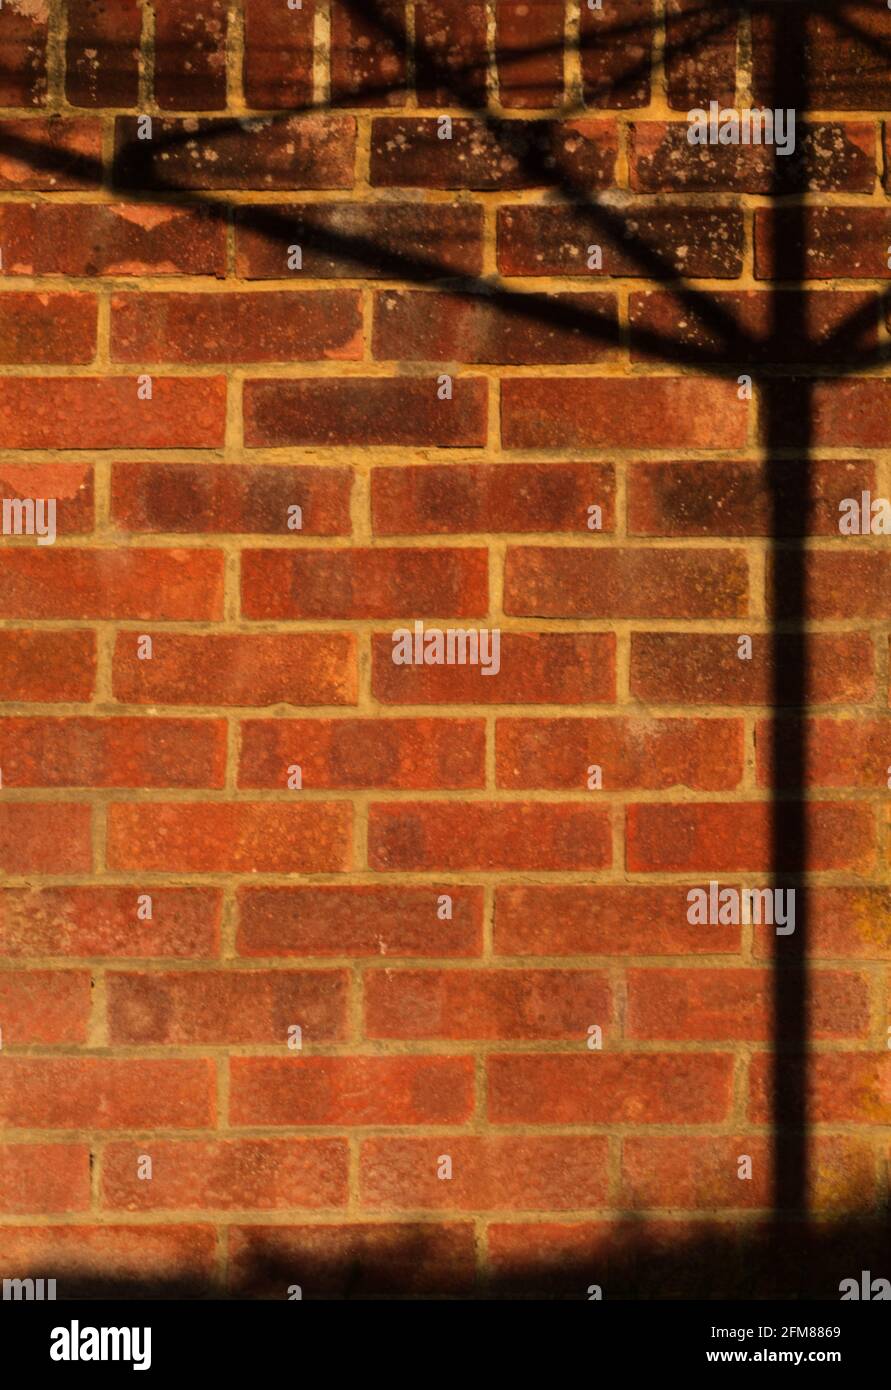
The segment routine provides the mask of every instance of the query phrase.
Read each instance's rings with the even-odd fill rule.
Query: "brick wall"
[[[812,1230],[846,1237],[886,1196],[889,1132],[888,633],[891,551],[881,535],[840,535],[842,499],[890,496],[891,380],[886,374],[891,82],[891,16],[879,4],[840,5],[844,20],[786,4],[782,21],[800,25],[810,87],[795,151],[688,144],[689,107],[791,105],[800,74],[777,57],[776,11],[669,0],[603,0],[599,11],[551,0],[368,2],[3,0],[0,25],[0,489],[3,499],[57,499],[57,537],[0,536],[0,1274],[57,1276],[60,1290],[228,1291],[238,1296],[507,1293],[602,1284],[605,1293],[682,1293],[703,1276],[761,1293],[776,1269],[752,1256],[775,1219],[777,980],[792,962],[812,1053],[802,1069]],[[724,887],[796,887],[808,909],[792,936],[755,924],[691,925],[687,893],[718,878]],[[393,631],[429,627],[500,631],[500,668],[393,663]],[[796,1226],[789,1279],[801,1278],[805,1234]],[[827,1284],[860,1271],[857,1243]]]

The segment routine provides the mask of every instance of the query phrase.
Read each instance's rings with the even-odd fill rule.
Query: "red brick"
[[[473,447],[485,445],[487,426],[487,384],[482,378],[454,377],[452,399],[439,399],[437,378],[372,378],[276,380],[247,380],[244,387],[245,443],[249,447],[380,445],[399,446]]]
[[[466,970],[411,970],[390,968],[365,971],[365,1034],[368,1038],[534,1040],[585,1040],[590,1022],[598,1022],[605,1028],[612,1019],[611,993],[604,973],[588,971],[478,969]]]
[[[231,1062],[231,1118],[235,1127],[261,1125],[392,1125],[461,1123],[469,1119],[473,1095],[473,1061],[472,1057],[414,1056],[295,1057],[284,1059],[234,1057]]]
[[[740,447],[746,442],[748,405],[738,399],[736,383],[683,377],[655,377],[647,379],[589,378],[556,379],[510,378],[502,382],[502,435],[505,448],[667,447],[718,448]]]
[[[289,1027],[300,1024],[307,1042],[340,1041],[346,1036],[346,1003],[347,977],[344,971],[229,970],[134,973],[110,972],[107,978],[109,1040],[114,1044],[143,1045],[243,1044],[264,1043],[287,1045]]]
[[[8,803],[0,806],[0,869],[11,875],[52,874],[90,872],[92,864],[91,829],[91,810],[89,806],[69,803]]]
[[[773,469],[763,461],[651,461],[631,464],[628,473],[628,528],[633,534],[661,536],[838,535],[840,500],[877,487],[874,464],[864,460],[812,460],[805,462],[785,461]]]
[[[752,19],[753,94],[760,105],[787,105],[796,95],[789,91],[790,76],[784,57],[784,38],[801,34],[803,41],[801,60],[805,70],[809,105],[814,109],[850,110],[887,109],[891,101],[891,83],[884,44],[887,40],[886,17],[868,3],[846,3],[840,7],[839,20],[808,5],[785,4],[781,15],[760,10]],[[859,32],[855,37],[849,25]]]
[[[743,231],[742,214],[735,209],[665,207],[652,208],[638,200],[604,205],[578,207],[544,204],[499,207],[497,217],[498,266],[503,275],[543,276],[568,275],[588,277],[619,276],[665,279],[683,274],[690,277],[735,278],[742,272]],[[602,269],[588,269],[588,246],[599,245],[602,252]]]
[[[258,633],[253,635],[220,633],[197,635],[166,632],[153,634],[153,659],[138,659],[138,633],[120,633],[116,640],[113,668],[113,685],[116,698],[127,703],[204,704],[229,706],[312,705],[344,705],[357,703],[356,639],[352,633]]]
[[[691,145],[688,140],[689,122],[642,122],[630,125],[630,184],[635,191],[736,192],[779,194],[798,192],[872,192],[875,178],[875,126],[866,121],[797,124],[795,151],[785,156],[777,155],[772,145]]]
[[[355,118],[349,116],[327,114],[256,117],[239,122],[230,117],[177,119],[153,117],[152,140],[138,139],[136,118],[117,117],[113,180],[116,187],[142,189],[247,189],[270,190],[350,188],[353,181],[356,134]]]
[[[295,274],[287,267],[288,245],[300,245],[302,253],[302,275],[314,278],[387,278],[400,273],[421,270],[430,278],[480,274],[482,267],[482,208],[463,204],[400,202],[380,204],[342,201],[334,203],[252,205],[235,209],[237,274],[244,279],[278,279]]]
[[[226,58],[227,12],[225,0],[206,0],[199,11],[187,0],[154,0],[155,28],[154,69],[154,98],[161,109],[202,110],[222,108],[226,106]]]
[[[39,630],[0,630],[0,700],[5,702],[28,701],[50,702],[89,701],[93,693],[95,680],[95,634],[89,631],[68,629],[59,631]]]
[[[363,1207],[369,1210],[419,1210],[452,1211],[570,1210],[606,1205],[608,1183],[608,1140],[597,1137],[493,1137],[446,1135],[435,1139],[375,1138],[362,1142],[360,1158],[360,1177]],[[437,1178],[442,1154],[450,1156],[453,1168],[449,1179]]]
[[[276,0],[244,0],[244,19],[243,90],[248,107],[261,109],[302,107],[311,103],[313,92],[313,39],[315,15],[315,0],[303,0],[301,8],[294,10]]]
[[[803,444],[817,448],[849,445],[866,448],[885,447],[891,442],[891,380],[873,378],[852,381],[827,379],[807,381],[787,378],[765,384],[762,411],[762,432],[770,429],[773,447]]]
[[[89,550],[16,547],[0,554],[0,615],[7,617],[193,620],[220,618],[222,605],[223,559],[220,551],[154,549]]]
[[[488,559],[486,550],[465,548],[389,549],[356,548],[349,550],[251,550],[242,555],[242,603],[244,616],[250,619],[334,618],[353,617],[409,617],[422,614],[480,618],[488,609]]]
[[[91,465],[55,463],[44,464],[0,464],[0,495],[3,501],[51,499],[56,502],[55,531],[57,539],[92,532],[94,528],[94,473]],[[23,528],[28,524],[28,510],[26,505],[21,524]],[[13,532],[18,521],[13,517]],[[30,540],[24,543],[29,546],[35,543]],[[44,523],[48,520],[44,513]]]
[[[601,766],[604,790],[632,788],[664,789],[684,786],[704,791],[738,787],[744,768],[744,731],[741,719],[655,719],[638,716],[631,718],[498,719],[496,726],[496,785],[512,789],[586,790],[590,764]]]
[[[405,361],[526,364],[534,363],[593,362],[610,355],[617,340],[617,305],[615,295],[600,293],[513,296],[484,294],[432,294],[428,291],[386,290],[375,295],[373,350],[376,359]]]
[[[799,753],[803,751],[805,783],[810,786],[875,789],[887,790],[888,768],[891,763],[891,727],[886,719],[866,719],[861,716],[857,718],[832,719],[828,718],[802,720],[791,718],[771,722],[758,720],[755,731],[758,784],[764,786],[796,786],[800,780]]]
[[[151,888],[152,918],[148,922],[137,917],[140,896],[145,893],[145,885],[124,887],[99,886],[7,889],[0,891],[0,955],[12,957],[66,957],[207,958],[218,952],[221,909],[220,891],[206,888]]]
[[[89,1226],[79,1225],[3,1228],[4,1260],[10,1269],[36,1269],[42,1271],[41,1277],[55,1277],[67,1297],[107,1297],[111,1289],[156,1297],[187,1297],[206,1292],[213,1283],[217,1257],[217,1233],[211,1225],[176,1224],[123,1226],[106,1224]]]
[[[624,1140],[622,1160],[623,1205],[633,1210],[657,1207],[707,1210],[771,1206],[770,1182],[773,1158],[768,1140],[749,1133],[728,1138],[715,1136],[672,1136],[630,1137]],[[868,1145],[850,1136],[817,1136],[809,1144],[809,1193],[811,1205],[818,1209],[860,1205],[875,1191],[875,1161]],[[743,1154],[752,1158],[752,1179],[739,1179],[739,1159]]]
[[[302,535],[350,535],[350,497],[353,479],[352,469],[331,467],[145,463],[117,463],[111,469],[111,507],[114,520],[121,529],[134,532],[270,534],[289,535],[289,507],[300,505]]]
[[[623,1140],[621,1167],[622,1205],[629,1210],[668,1208],[688,1210],[707,1210],[769,1208],[771,1204],[772,1155],[769,1140],[751,1133],[732,1137],[692,1135],[629,1136]],[[740,1178],[740,1159],[743,1155],[751,1159],[751,1177]]]
[[[0,447],[10,449],[69,449],[219,447],[224,442],[226,383],[223,377],[181,378],[152,377],[152,399],[139,399],[136,375],[129,377],[35,378],[4,377],[0,382]]]
[[[402,467],[379,467],[372,470],[372,519],[376,535],[453,534],[501,532],[575,532],[587,535],[588,507],[595,503],[602,508],[602,531],[611,532],[614,526],[614,476],[611,464],[553,463],[423,465]]]
[[[0,34],[0,106],[7,107],[45,106],[47,97],[47,41],[49,17],[49,7],[39,4],[30,6],[20,0],[12,0],[7,5]]]
[[[40,1144],[5,1144],[0,1147],[0,1214],[31,1217],[51,1213],[83,1212],[90,1208],[90,1150],[85,1144]],[[4,1260],[8,1259],[5,1230],[3,1236]]]
[[[528,546],[507,549],[504,604],[505,613],[551,617],[678,617],[699,618],[744,615],[748,610],[748,565],[744,553],[737,550],[690,550],[553,548]]]
[[[184,274],[224,276],[225,272],[225,223],[214,209],[145,204],[38,204],[16,203],[0,206],[0,236],[6,275],[127,276]]]
[[[215,1141],[170,1141],[153,1139],[147,1143],[109,1143],[102,1153],[102,1207],[117,1211],[198,1209],[205,1210],[283,1210],[295,1208],[323,1209],[346,1206],[347,1195],[348,1148],[341,1139],[251,1139]],[[140,1158],[147,1151],[152,1161],[151,1182],[136,1177]]]
[[[633,696],[651,703],[758,705],[789,702],[791,696],[778,682],[775,647],[768,635],[754,633],[752,660],[739,660],[736,635],[677,632],[636,632],[632,634],[630,683]],[[875,692],[875,654],[869,634],[853,632],[841,634],[811,634],[808,638],[809,663],[805,674],[807,702],[815,704],[868,701]]]
[[[806,1079],[806,1105],[810,1123],[847,1123],[886,1126],[891,1115],[891,1053],[846,1051],[837,1053],[810,1053],[804,1074]],[[752,1057],[750,1079],[749,1118],[756,1124],[769,1123],[771,1117],[774,1058],[766,1053]]]
[[[367,107],[402,105],[405,101],[407,42],[405,0],[380,0],[366,12],[346,0],[331,0],[331,99],[333,104]]]
[[[298,1279],[305,1296],[315,1298],[351,1298],[364,1296],[447,1295],[467,1294],[473,1287],[475,1272],[474,1225],[470,1223],[345,1223],[298,1226],[233,1226],[229,1228],[229,1289],[240,1298],[282,1298],[289,1282]]]
[[[632,293],[628,307],[633,361],[658,360],[666,355],[691,356],[698,360],[737,362],[747,365],[848,361],[864,356],[876,347],[878,297],[873,291],[834,291],[804,292],[780,289],[769,291],[701,291]],[[718,327],[706,320],[714,314],[730,321]]]
[[[801,561],[787,552],[778,554],[769,569],[768,594],[776,611],[784,616],[801,616],[788,587],[791,575],[801,566],[804,571],[806,613],[811,617],[844,619],[869,618],[886,618],[891,615],[891,551],[875,549],[841,552],[837,550],[810,553]]]
[[[295,763],[302,768],[302,786],[308,790],[326,788],[453,789],[485,786],[485,726],[483,720],[407,719],[375,719],[290,720],[246,720],[242,722],[238,782],[239,787],[286,789],[289,766]]]
[[[372,121],[370,181],[374,186],[462,188],[490,191],[563,185],[580,191],[611,186],[617,153],[616,132],[612,122],[587,119],[560,121],[534,120],[481,121],[467,117],[452,117],[452,139],[440,139],[437,117],[378,117]]]
[[[480,954],[482,935],[482,889],[453,886],[329,886],[249,887],[238,890],[239,914],[237,949],[241,956],[287,957],[291,956],[453,957],[474,956]],[[451,897],[451,919],[441,920],[438,914],[439,900],[444,893]]]
[[[112,297],[111,352],[113,361],[145,363],[155,361],[187,363],[358,359],[363,351],[359,293],[354,290],[325,291],[169,294],[128,293]]]
[[[615,696],[615,635],[610,633],[523,633],[502,631],[500,641],[500,667],[497,676],[483,677],[481,667],[395,665],[392,660],[393,648],[392,634],[373,635],[372,644],[372,687],[375,698],[385,704],[583,704],[611,702]]]
[[[807,899],[809,953],[816,958],[849,961],[853,959],[884,960],[891,958],[891,889],[858,885],[841,887],[809,887]],[[761,958],[772,958],[776,946],[772,929],[766,927],[755,932],[755,954]]]
[[[712,937],[687,922],[687,890],[685,886],[613,885],[574,884],[570,887],[556,885],[503,887],[496,890],[494,941],[497,954],[505,956],[652,956],[736,953],[739,949],[740,929],[728,926]]]
[[[613,862],[608,810],[570,804],[429,802],[425,803],[372,804],[369,814],[369,864],[373,869],[393,871],[448,871],[575,870],[607,868]]]
[[[666,9],[665,64],[668,103],[674,109],[708,108],[710,100],[718,100],[722,106],[734,107],[735,98],[737,46],[737,10],[732,5],[718,3],[702,7],[697,0],[668,0]]]
[[[625,1021],[626,1037],[647,1040],[694,1041],[770,1041],[774,1030],[772,975],[768,970],[732,969],[725,966],[720,969],[630,969],[627,973],[628,1009]],[[811,973],[809,1035],[817,1039],[864,1038],[870,1028],[870,993],[866,977],[851,971],[823,970]]]
[[[503,107],[545,109],[560,105],[563,97],[564,65],[564,5],[558,0],[539,0],[531,5],[521,0],[498,0],[495,7],[496,25],[496,56],[500,102]]]
[[[755,276],[760,279],[891,279],[887,248],[891,238],[891,210],[880,207],[803,207],[758,208],[754,215]]]
[[[86,1042],[91,1008],[91,980],[88,972],[79,970],[31,970],[0,970],[0,1012],[4,1046],[27,1044],[74,1044]]]
[[[224,720],[40,717],[0,718],[0,763],[5,787],[220,787],[224,786],[226,753],[226,726]]]
[[[580,43],[584,101],[591,107],[623,108],[648,105],[650,97],[650,69],[653,35],[653,0],[611,0],[607,7],[593,10],[581,5]]]
[[[138,101],[140,46],[142,27],[142,10],[138,0],[84,0],[67,8],[67,35],[65,61],[66,98],[72,105],[84,107],[134,107]]]
[[[473,107],[486,107],[486,76],[488,61],[486,7],[482,0],[415,0],[415,85],[419,106],[438,107],[456,104]]]
[[[350,867],[351,847],[351,807],[342,803],[291,805],[238,803],[230,804],[115,804],[108,806],[108,863],[114,869],[166,870],[170,872],[265,873],[339,872]]]
[[[82,118],[67,119],[57,115],[45,118],[3,118],[0,123],[0,191],[64,191],[99,188],[102,181],[101,143],[101,125],[98,120]]]
[[[122,1059],[87,1057],[43,1058],[9,1057],[0,1071],[0,1116],[12,1128],[73,1129],[104,1129],[196,1128],[214,1124],[215,1066],[208,1060]]]
[[[627,807],[627,868],[632,872],[679,872],[695,870],[730,873],[802,868],[867,870],[874,861],[874,825],[872,813],[866,805],[808,803],[807,812],[806,864],[801,864],[801,853],[789,839],[780,844],[776,855],[771,842],[772,811],[769,803],[663,805],[647,804]],[[785,807],[777,815],[788,815]]]
[[[728,1115],[732,1095],[732,1053],[588,1053],[584,1055],[566,1054],[539,1055],[525,1054],[491,1055],[488,1060],[489,1116],[493,1124],[609,1124],[616,1123],[681,1125],[720,1121]]]

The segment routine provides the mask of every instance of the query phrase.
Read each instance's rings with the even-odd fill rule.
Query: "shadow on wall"
[[[891,1210],[887,1207],[868,1214],[856,1213],[824,1222],[765,1220],[743,1225],[710,1221],[519,1222],[489,1226],[489,1276],[476,1278],[473,1225],[464,1221],[348,1226],[242,1226],[229,1228],[230,1272],[227,1282],[214,1273],[215,1237],[210,1227],[166,1227],[178,1239],[173,1261],[176,1272],[150,1271],[159,1228],[146,1232],[146,1261],[133,1256],[135,1227],[127,1227],[129,1258],[116,1274],[106,1242],[97,1247],[94,1260],[73,1248],[70,1260],[53,1259],[50,1267],[18,1271],[17,1278],[57,1278],[57,1299],[160,1300],[201,1299],[259,1300],[380,1298],[501,1300],[534,1299],[590,1300],[598,1287],[604,1300],[760,1299],[836,1301],[853,1289],[874,1299],[881,1290],[876,1280],[891,1280]],[[113,1245],[115,1227],[103,1230]]]

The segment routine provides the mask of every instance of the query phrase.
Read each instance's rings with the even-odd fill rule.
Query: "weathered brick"
[[[51,874],[90,872],[93,860],[91,842],[91,808],[86,805],[67,803],[10,803],[0,806],[0,868],[10,875]]]
[[[289,1210],[295,1208],[338,1208],[347,1203],[348,1148],[342,1139],[315,1138],[263,1139],[210,1141],[152,1140],[152,1181],[141,1181],[137,1175],[143,1143],[111,1142],[103,1147],[101,1199],[103,1208],[113,1211],[174,1210],[199,1207],[204,1210]]]
[[[66,191],[98,188],[102,181],[101,142],[101,123],[96,119],[51,116],[46,118],[3,118],[0,125],[0,191]]]
[[[679,1125],[715,1122],[728,1116],[731,1098],[732,1053],[726,1052],[591,1055],[556,1054],[548,1055],[522,1054],[490,1055],[487,1064],[491,1123],[498,1124],[603,1124],[618,1123]]]
[[[387,956],[424,957],[474,956],[480,954],[482,934],[482,889],[465,887],[352,885],[348,886],[299,886],[240,889],[237,949],[242,956]],[[438,911],[443,893],[451,899],[451,917],[441,918]]]
[[[379,0],[375,6],[365,11],[346,0],[331,0],[331,101],[336,105],[371,107],[404,105],[407,62],[406,0]]]
[[[589,766],[601,767],[603,789],[690,787],[697,790],[714,790],[738,786],[744,767],[743,725],[739,719],[659,719],[602,717],[595,719],[578,718],[498,719],[496,726],[496,779],[499,786],[514,789],[584,790],[588,784]]]
[[[183,1060],[93,1057],[35,1058],[17,1056],[8,1058],[0,1075],[0,1114],[9,1128],[84,1129],[200,1128],[214,1123],[215,1093],[213,1064],[207,1059]]]
[[[393,635],[375,635],[372,640],[372,684],[375,698],[386,704],[465,704],[582,704],[610,702],[615,696],[615,638],[613,634],[533,633],[502,631],[499,643],[499,670],[496,676],[484,677],[480,666],[426,666],[393,664]]]
[[[248,619],[351,617],[409,617],[422,614],[480,617],[488,607],[488,556],[483,549],[366,549],[348,550],[253,550],[242,555],[242,601],[244,614]]]
[[[75,107],[135,107],[139,93],[139,70],[142,11],[138,0],[83,0],[67,8],[66,71],[65,84],[67,100]]]
[[[798,192],[872,192],[875,176],[876,142],[874,125],[864,122],[797,124],[795,150],[784,156],[777,155],[772,145],[691,145],[688,140],[688,122],[634,122],[630,128],[630,186],[637,191],[719,192],[724,191],[770,194]]]
[[[631,872],[668,872],[701,871],[730,873],[799,868],[869,870],[875,858],[875,826],[871,810],[864,804],[809,803],[803,812],[807,833],[799,847],[790,834],[780,844],[772,844],[770,804],[762,801],[732,804],[720,803],[672,805],[653,803],[629,806],[626,813],[627,867]]]
[[[487,424],[487,386],[482,378],[455,376],[450,399],[439,399],[437,378],[323,378],[292,380],[247,380],[244,387],[245,441],[248,447],[383,445],[397,446],[473,447],[485,445]]]
[[[619,0],[603,8],[581,7],[580,49],[584,100],[591,107],[623,108],[647,105],[650,97],[650,67],[653,37],[653,0]]]
[[[9,889],[0,890],[0,955],[15,957],[146,957],[207,958],[218,951],[221,905],[219,890],[207,888],[151,888],[152,914],[149,924],[137,915],[144,886],[113,887],[95,886]]]
[[[545,109],[560,105],[563,97],[564,67],[564,6],[560,0],[538,0],[531,5],[522,0],[496,0],[495,11],[496,61],[501,105],[507,108],[524,108]]]
[[[728,550],[593,550],[580,547],[525,547],[510,547],[506,556],[504,605],[506,613],[552,617],[727,617],[744,614],[748,609],[748,568],[743,552]]]
[[[182,110],[202,110],[223,108],[226,104],[226,65],[227,7],[224,0],[205,0],[199,10],[187,0],[154,0],[155,30],[154,61],[154,95],[157,105],[163,109]]]
[[[127,277],[174,274],[223,276],[225,272],[225,222],[215,209],[138,203],[106,204],[43,204],[11,203],[0,206],[0,243],[3,249],[3,268],[6,276],[25,275],[101,276]]]
[[[17,547],[0,551],[0,617],[192,620],[220,618],[221,614],[224,559],[219,551],[155,549],[90,550]]]
[[[244,0],[244,19],[243,89],[248,107],[261,109],[298,107],[310,104],[313,93],[313,39],[315,15],[315,0],[303,0],[299,9],[293,9],[274,0]]]
[[[502,382],[502,438],[506,448],[666,447],[723,448],[742,446],[746,440],[748,403],[739,400],[735,383],[682,377],[654,377],[649,379],[595,378],[536,379],[514,377]]]
[[[14,504],[18,500],[23,501],[21,534],[28,534],[31,513],[28,503],[55,501],[55,534],[57,538],[81,535],[94,530],[94,470],[90,465],[58,463],[54,461],[46,464],[0,464],[0,500]],[[52,534],[52,521],[47,508],[41,517],[38,507],[34,514],[35,528],[41,523],[48,535]],[[18,525],[18,513],[13,505],[11,516],[12,535]]]
[[[350,535],[350,497],[353,478],[352,469],[223,464],[116,463],[111,470],[111,509],[116,524],[123,530],[140,533],[217,533],[290,535],[291,506],[300,506],[301,535]]]
[[[258,633],[253,635],[220,633],[197,635],[165,632],[154,634],[152,660],[139,659],[137,634],[123,633],[117,636],[113,666],[113,685],[116,698],[127,703],[242,706],[356,704],[357,685],[355,636],[348,633]]]
[[[891,209],[876,207],[786,207],[756,208],[754,219],[755,277],[761,279],[891,279],[891,269],[888,265],[888,246],[891,241]]]
[[[95,688],[96,638],[91,630],[0,630],[0,698],[5,702],[28,701],[50,702],[89,701]]]
[[[612,1019],[611,993],[604,973],[577,970],[555,971],[484,969],[438,971],[428,970],[367,970],[364,980],[365,1010],[365,1033],[368,1038],[445,1039],[549,1040],[585,1038],[589,1020],[596,1019],[605,1027]]]
[[[91,1008],[91,982],[89,972],[81,970],[57,970],[17,969],[0,971],[0,1016],[3,1020],[3,1040],[5,1045],[38,1044],[82,1044],[86,1042]]]
[[[82,718],[37,716],[16,718],[0,717],[0,765],[6,787],[223,787],[225,778],[226,728],[223,720],[203,719]]]
[[[7,5],[0,34],[0,107],[40,107],[47,103],[47,43],[49,19],[49,6],[27,4],[27,0],[12,0]]]
[[[739,950],[740,927],[726,926],[712,936],[687,922],[687,886],[611,885],[574,884],[570,887],[560,885],[499,887],[496,891],[494,940],[496,953],[503,956],[655,956],[735,953]]]
[[[847,3],[839,7],[839,17],[808,5],[785,4],[781,14],[760,10],[752,19],[753,94],[758,102],[771,106],[795,104],[803,77],[797,72],[791,74],[783,58],[783,38],[800,34],[803,40],[802,63],[806,72],[808,103],[813,109],[848,110],[887,109],[891,100],[891,77],[883,45],[887,40],[887,27],[876,7],[865,3]]]
[[[419,105],[433,108],[456,104],[474,107],[486,107],[487,37],[487,12],[483,0],[415,0],[414,9],[415,41],[415,86]]]
[[[108,806],[108,866],[120,870],[165,870],[171,872],[250,873],[337,872],[351,867],[351,807],[342,803],[314,803],[301,806],[242,802],[227,804],[217,803],[196,804],[120,803]]]
[[[538,295],[524,295],[519,301],[511,295],[471,294],[434,294],[424,291],[388,290],[375,295],[373,350],[375,358],[437,362],[528,364],[596,361],[610,355],[618,340],[617,305],[615,295],[603,293]]]
[[[473,1066],[471,1057],[423,1056],[376,1056],[312,1057],[297,1060],[241,1057],[231,1059],[231,1113],[233,1126],[322,1125],[395,1125],[464,1123],[470,1116],[473,1090]],[[295,1070],[299,1075],[299,1085],[295,1084]]]
[[[741,660],[735,635],[676,632],[636,632],[632,634],[630,683],[633,696],[651,703],[758,705],[789,703],[790,695],[779,679],[783,663],[768,635],[752,634],[752,660]],[[842,634],[812,633],[808,638],[809,663],[804,675],[806,699],[815,704],[868,701],[875,691],[875,652],[868,634],[854,632]]]
[[[380,186],[478,189],[485,191],[555,186],[578,190],[611,186],[617,153],[616,132],[611,122],[587,119],[560,121],[535,120],[481,121],[466,117],[453,117],[451,139],[440,139],[437,118],[378,117],[373,120],[371,142],[371,184]]]
[[[131,448],[220,447],[224,441],[226,382],[222,377],[183,378],[152,377],[152,399],[140,398],[136,374],[130,377],[4,377],[0,382],[0,447],[31,449],[56,448],[89,449]]]
[[[294,204],[255,204],[234,210],[236,230],[236,268],[241,279],[276,279],[297,274],[288,268],[289,245],[301,246],[303,276],[317,278],[359,277],[369,279],[418,272],[430,278],[478,274],[482,268],[482,208],[458,203],[429,205],[418,202],[371,203],[345,202]]]
[[[372,518],[376,535],[457,534],[496,532],[587,532],[590,505],[601,507],[601,531],[610,532],[614,525],[614,475],[610,464],[542,463],[382,467],[372,469]]]
[[[90,1152],[87,1145],[78,1143],[66,1144],[39,1143],[35,1144],[5,1144],[0,1147],[0,1214],[7,1215],[41,1216],[51,1213],[85,1212],[90,1208]]]
[[[442,789],[479,788],[485,786],[485,727],[482,720],[408,719],[292,720],[243,720],[237,785],[248,788],[285,789],[291,764],[301,767],[302,786],[307,789],[336,788]],[[0,720],[0,753],[4,721]]]
[[[650,1040],[770,1041],[773,1030],[773,985],[769,971],[731,968],[725,966],[717,970],[701,967],[693,969],[630,969],[627,974],[628,1004],[626,1035],[631,1038]],[[863,1038],[869,1033],[870,1001],[867,979],[858,972],[820,969],[811,975],[811,1036],[818,1039]]]
[[[427,802],[372,804],[369,815],[369,863],[373,869],[395,871],[445,871],[578,870],[610,867],[612,856],[608,811],[569,804]]]
[[[111,1044],[144,1045],[240,1044],[263,1043],[287,1045],[290,1026],[300,1024],[307,1042],[340,1041],[346,1036],[347,975],[339,970],[276,971],[230,970],[129,973],[114,971],[107,976],[108,1023]]]
[[[666,11],[665,51],[664,60],[669,105],[676,109],[706,108],[712,99],[727,107],[735,106],[738,12],[733,5],[718,3],[703,7],[695,0],[668,0]]]
[[[678,275],[713,278],[735,278],[742,270],[743,226],[741,213],[735,209],[666,207],[652,208],[625,195],[621,200],[614,196],[609,204],[578,208],[545,204],[499,207],[497,217],[498,266],[503,275],[543,276],[566,275],[589,277],[622,276],[663,280]],[[593,244],[601,248],[602,268],[592,269],[588,267],[589,249]]]
[[[313,115],[261,116],[235,121],[231,118],[153,118],[152,139],[139,139],[136,118],[119,117],[115,122],[116,136],[113,182],[116,188],[158,190],[192,189],[203,190],[246,189],[268,190],[349,188],[353,180],[356,134],[355,120],[348,115]],[[4,166],[0,160],[0,183]]]
[[[149,294],[141,292],[117,295],[112,298],[111,354],[114,361],[143,363],[154,361],[190,363],[356,359],[362,355],[362,333],[359,295],[353,290],[210,294],[206,293]]]

